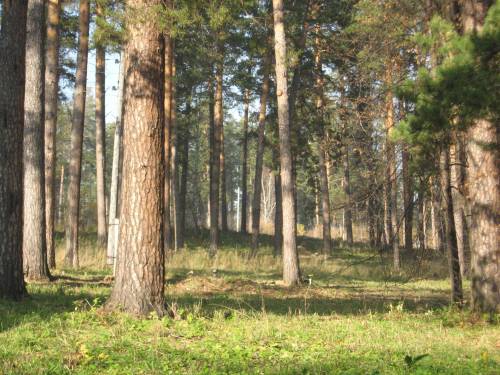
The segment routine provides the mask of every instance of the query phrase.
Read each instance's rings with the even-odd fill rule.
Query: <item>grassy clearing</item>
[[[204,250],[208,238],[203,235],[191,238],[186,250],[169,258],[166,293],[171,312],[169,317],[138,320],[125,314],[104,312],[101,308],[109,293],[111,280],[102,255],[96,252],[92,238],[84,239],[82,259],[84,266],[80,271],[56,270],[58,279],[51,284],[29,284],[30,298],[18,303],[0,301],[0,374],[222,374],[226,373],[275,374],[498,374],[500,366],[500,328],[474,316],[448,308],[449,281],[438,276],[446,274],[446,262],[441,255],[430,253],[404,257],[405,270],[399,276],[391,273],[390,254],[379,254],[361,246],[348,250],[338,242],[333,256],[325,261],[315,253],[320,245],[316,240],[301,238],[301,265],[305,275],[312,275],[312,284],[287,290],[280,283],[280,262],[271,256],[270,238],[264,238],[262,250],[256,259],[247,262],[248,239],[234,233],[224,237],[224,246],[216,260],[208,258]]]

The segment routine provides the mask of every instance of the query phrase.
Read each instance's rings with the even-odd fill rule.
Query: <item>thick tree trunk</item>
[[[104,249],[107,241],[106,224],[106,206],[105,183],[105,46],[101,43],[97,43],[96,48],[95,104],[96,116],[96,166],[97,210],[97,232],[98,246]],[[96,3],[96,17],[100,18],[103,17],[103,10],[98,0]]]
[[[498,147],[498,127],[492,122],[485,119],[475,121],[467,132],[468,184],[468,202],[471,212],[470,233],[472,284],[472,305],[475,310],[486,312],[500,312],[500,179]]]
[[[262,85],[260,99],[260,106],[258,122],[258,132],[257,149],[255,167],[255,173],[253,191],[252,218],[252,256],[255,256],[258,248],[258,243],[260,231],[261,186],[265,140],[265,130],[267,105],[269,90],[269,81],[270,59],[269,53],[267,51],[263,61],[263,72]]]
[[[11,1],[7,8],[3,2],[0,39],[0,188],[0,298],[18,299],[26,295],[26,290],[23,275],[22,243],[23,239],[23,179],[21,171],[23,170],[23,128],[24,106],[25,76],[25,50],[26,32],[27,0]]]
[[[58,95],[58,82],[59,76],[58,72],[59,52],[59,24],[60,20],[61,4],[60,0],[49,0],[47,3],[47,19],[46,42],[45,67],[45,132],[44,136],[45,146],[45,199],[46,221],[46,237],[48,265],[51,268],[55,268],[56,264],[55,259],[55,242],[54,238],[55,230],[55,179],[56,157],[56,139],[57,117]],[[62,210],[59,205],[58,210]]]
[[[240,232],[246,234],[247,232],[247,200],[248,192],[247,188],[248,184],[247,182],[248,174],[248,133],[249,111],[249,91],[250,90],[246,89],[243,96],[244,104],[243,131],[243,136],[242,140],[243,148],[242,176],[242,190],[241,213],[241,217]]]
[[[26,278],[32,280],[48,280],[50,276],[47,262],[45,201],[44,160],[44,36],[45,32],[44,11],[44,0],[29,0],[27,15],[26,62],[26,69],[25,73],[26,83],[24,109],[24,140],[23,144],[24,184],[24,215],[23,238],[23,267]]]
[[[344,193],[346,199],[345,206],[343,210],[344,237],[344,239],[349,245],[353,245],[353,236],[352,219],[351,198],[350,179],[349,156],[348,145],[344,145],[343,166],[343,178],[342,182]]]
[[[498,124],[488,118],[479,118],[474,121],[467,131],[467,160],[468,164],[467,185],[467,199],[471,214],[470,231],[472,284],[472,304],[474,310],[486,312],[500,312],[500,188],[499,135]],[[460,4],[462,28],[464,33],[481,33],[487,11],[494,2],[487,0],[463,0]]]
[[[124,119],[124,153],[121,202],[120,234],[115,283],[107,307],[119,309],[141,316],[146,316],[153,311],[160,315],[164,314],[164,254],[163,231],[164,168],[163,147],[163,95],[162,45],[157,25],[150,21],[128,23],[128,39],[126,49],[126,73]],[[130,0],[126,3],[132,8],[159,5],[160,1]]]
[[[222,101],[222,79],[222,74],[216,74],[216,86],[221,88],[216,90],[220,95],[215,96],[213,93],[213,87],[209,86],[210,104],[211,108],[212,106],[210,124],[211,130],[211,149],[210,172],[210,252],[211,256],[215,256],[217,252],[219,243],[219,199],[220,165],[220,129],[222,118],[222,113],[218,110],[222,107],[217,103]],[[216,69],[220,69],[219,65]]]
[[[277,93],[279,128],[280,159],[281,169],[282,198],[283,216],[283,280],[286,285],[295,285],[300,283],[300,275],[299,260],[296,243],[296,216],[294,200],[294,191],[292,171],[292,161],[291,148],[289,114],[286,51],[286,43],[284,23],[284,11],[283,0],[273,0],[273,6],[275,45],[275,50]]]
[[[164,226],[163,230],[164,234],[164,245],[165,251],[169,251],[173,243],[172,238],[171,211],[170,212],[171,200],[171,143],[171,123],[172,101],[173,77],[172,78],[173,58],[174,47],[172,39],[168,33],[164,37],[165,52],[164,61],[165,66],[164,73],[164,157],[165,163],[164,167],[165,173],[164,200]],[[171,6],[170,2],[166,0],[167,6]]]
[[[463,296],[462,283],[458,253],[456,232],[453,211],[453,205],[451,185],[450,160],[449,157],[449,148],[445,147],[441,152],[440,161],[441,186],[443,202],[443,213],[445,224],[445,233],[446,245],[448,252],[448,259],[452,293],[451,298],[452,303],[462,305],[463,303]]]
[[[109,209],[108,234],[107,251],[107,265],[114,265],[116,258],[116,251],[118,243],[119,233],[118,193],[120,168],[122,156],[122,145],[123,123],[122,119],[123,107],[123,99],[125,68],[125,57],[122,51],[119,72],[119,82],[118,86],[119,98],[119,111],[116,121],[116,125],[114,137],[113,150],[112,170],[110,190]]]
[[[405,145],[402,152],[402,162],[403,184],[403,194],[404,216],[404,246],[406,251],[411,251],[413,247],[413,182],[412,177],[410,173],[409,160],[409,153]]]
[[[71,142],[71,149],[69,171],[68,204],[68,215],[66,235],[66,248],[65,261],[67,267],[79,268],[78,246],[79,221],[81,168],[85,111],[88,47],[89,25],[89,0],[80,0],[79,13],[79,34],[76,77],[73,114],[72,119]]]

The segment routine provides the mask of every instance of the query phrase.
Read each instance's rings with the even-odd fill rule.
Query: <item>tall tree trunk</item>
[[[412,177],[410,173],[409,160],[409,153],[405,145],[402,152],[402,162],[403,184],[403,194],[404,216],[404,246],[406,251],[411,251],[413,247],[413,182]]]
[[[121,150],[123,129],[123,120],[122,115],[124,106],[123,105],[124,78],[125,76],[125,57],[122,51],[119,72],[119,82],[118,86],[119,98],[119,111],[116,121],[116,125],[114,137],[113,151],[112,170],[110,191],[109,208],[108,238],[107,247],[107,265],[114,265],[116,260],[116,251],[118,243],[119,233],[119,216],[118,212],[119,188],[119,174],[122,156]]]
[[[241,213],[241,217],[240,232],[246,234],[247,232],[247,200],[248,192],[247,188],[248,168],[248,133],[249,111],[249,102],[250,100],[249,95],[249,90],[245,89],[243,100],[244,102],[243,132],[242,145],[243,143],[243,151],[242,174],[242,190]]]
[[[173,250],[176,251],[179,249],[178,237],[179,209],[178,211],[179,201],[179,172],[178,167],[179,163],[178,146],[178,130],[177,115],[176,92],[176,87],[175,83],[176,75],[176,68],[175,55],[172,58],[172,81],[171,101],[170,124],[170,178],[171,204],[172,209],[171,214],[171,218],[173,218]]]
[[[223,232],[228,230],[227,217],[227,205],[226,182],[226,178],[224,144],[224,128],[223,105],[223,83],[224,61],[224,48],[220,45],[218,46],[219,60],[216,69],[216,74],[215,81],[216,79],[215,96],[215,106],[214,110],[215,116],[214,120],[215,122],[216,133],[218,137],[219,163],[220,182],[219,183],[220,193],[219,200],[220,207],[219,212],[221,229]]]
[[[57,117],[58,95],[58,82],[59,76],[58,72],[59,48],[59,24],[60,20],[61,4],[60,0],[49,0],[47,3],[47,20],[46,43],[45,66],[45,132],[44,136],[45,146],[45,198],[46,220],[46,238],[48,265],[51,268],[55,268],[56,264],[55,259],[55,242],[54,238],[55,230],[55,179],[56,157],[56,139]],[[62,210],[59,205],[58,210]]]
[[[269,90],[269,81],[270,59],[269,52],[266,51],[266,55],[264,56],[262,70],[263,71],[262,84],[260,99],[260,106],[258,122],[258,136],[255,169],[255,173],[253,191],[252,218],[252,256],[256,255],[260,231],[260,219],[261,197],[261,187],[265,139],[265,129],[267,105]]]
[[[467,132],[468,146],[467,154],[468,160],[468,200],[471,213],[470,236],[471,251],[472,289],[472,303],[475,310],[487,312],[500,312],[500,227],[499,223],[500,213],[500,178],[498,150],[497,144],[498,140],[498,129],[493,122],[485,119],[476,120]]]
[[[146,316],[153,311],[160,315],[164,314],[164,254],[163,231],[164,168],[163,147],[163,92],[162,47],[158,26],[150,20],[128,23],[128,39],[126,49],[126,73],[124,119],[124,156],[122,181],[120,233],[115,283],[107,307],[120,309],[133,314]],[[159,0],[130,0],[126,3],[132,8],[159,5]]]
[[[21,172],[23,168],[23,131],[25,76],[25,56],[27,0],[3,2],[0,38],[0,177],[0,232],[0,298],[19,299],[26,294],[23,272],[22,248],[23,244],[23,177]]]
[[[318,22],[315,28],[316,35],[315,40],[315,70],[316,108],[318,119],[318,140],[317,142],[319,158],[319,182],[321,194],[322,227],[323,237],[323,253],[326,257],[331,251],[331,222],[330,199],[328,177],[326,163],[326,149],[325,141],[327,132],[325,128],[324,113],[324,81],[322,67],[320,36],[320,26]]]
[[[74,106],[72,119],[71,142],[71,149],[69,171],[68,204],[68,215],[66,235],[66,247],[65,262],[68,267],[79,268],[78,245],[79,221],[81,169],[85,109],[88,48],[89,24],[89,0],[80,0],[79,13],[79,34],[76,77],[74,100]]]
[[[27,15],[26,62],[26,69],[25,73],[26,83],[24,109],[24,140],[23,144],[24,184],[24,215],[23,238],[23,267],[26,278],[32,280],[48,280],[50,275],[47,262],[45,201],[44,160],[44,36],[45,32],[44,11],[44,0],[29,0]]]
[[[300,275],[299,260],[296,243],[296,216],[294,200],[294,192],[292,170],[292,163],[288,100],[287,66],[286,57],[286,43],[284,23],[284,11],[283,0],[273,0],[274,29],[277,93],[279,128],[280,160],[281,171],[283,222],[283,280],[286,285],[295,285],[300,283]]]
[[[97,232],[98,246],[104,249],[107,241],[106,224],[106,206],[105,183],[105,48],[101,41],[96,44],[96,66],[95,89],[96,130],[96,166],[97,210]],[[98,0],[96,3],[96,18],[103,18],[103,11],[102,6]],[[99,27],[99,22],[96,26]]]
[[[349,245],[353,245],[353,236],[352,217],[351,200],[350,177],[349,156],[348,145],[344,145],[343,166],[343,179],[342,183],[345,197],[346,197],[346,201],[345,206],[343,211],[344,233],[344,239]]]
[[[400,263],[398,226],[397,209],[397,192],[398,194],[396,164],[395,147],[393,143],[390,139],[390,134],[394,126],[394,111],[392,87],[392,73],[391,69],[387,69],[386,80],[386,84],[388,88],[385,105],[386,115],[385,121],[386,139],[386,183],[385,199],[386,211],[386,234],[388,242],[392,247],[393,253],[393,263],[395,271],[399,271],[401,267]]]
[[[187,185],[188,179],[189,157],[189,140],[190,136],[189,125],[189,118],[191,110],[191,97],[188,97],[186,104],[186,116],[188,119],[188,123],[187,123],[182,136],[182,172],[180,182],[179,213],[179,220],[178,237],[179,235],[178,245],[180,249],[184,248],[185,235],[186,207]]]
[[[213,117],[210,119],[211,123],[211,150],[210,173],[210,253],[213,257],[217,253],[219,242],[219,203],[220,169],[220,141],[222,114],[220,110],[222,106],[217,103],[222,101],[222,73],[219,74],[215,73],[216,81],[215,79],[217,95],[214,95],[212,86],[209,87],[210,102],[213,112]],[[219,70],[221,66],[217,66],[217,70]]]
[[[456,232],[453,211],[453,205],[451,183],[449,148],[445,147],[441,152],[440,159],[440,164],[441,184],[443,203],[443,213],[445,224],[445,231],[446,245],[448,252],[448,258],[452,292],[451,299],[452,303],[461,305],[463,302],[463,296],[462,283],[458,253]]]
[[[467,182],[468,191],[467,198],[471,213],[470,233],[471,253],[472,288],[472,304],[474,310],[486,312],[500,312],[500,224],[500,167],[498,145],[499,134],[498,125],[490,119],[484,118],[479,118],[467,129],[467,152],[468,168]],[[481,33],[486,13],[493,2],[486,0],[464,0],[461,4],[461,18],[464,33]]]
[[[174,48],[172,39],[169,33],[166,33],[164,37],[165,52],[164,61],[165,66],[164,73],[164,155],[165,163],[164,167],[165,173],[164,200],[164,245],[165,251],[169,250],[173,244],[172,239],[171,210],[170,212],[171,200],[171,126],[172,99],[173,79],[172,75],[173,61],[173,53]],[[171,6],[171,1],[166,0],[167,7]]]

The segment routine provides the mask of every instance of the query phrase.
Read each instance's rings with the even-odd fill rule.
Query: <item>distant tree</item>
[[[23,179],[21,171],[23,170],[23,131],[25,76],[25,52],[26,34],[27,0],[2,3],[2,13],[0,35],[0,177],[0,298],[18,299],[26,295],[26,290],[23,275],[22,249],[23,245]]]
[[[265,132],[267,105],[270,85],[270,80],[269,76],[271,67],[271,57],[269,53],[273,51],[270,49],[266,51],[265,50],[262,65],[262,84],[260,96],[260,105],[258,121],[258,131],[257,148],[255,166],[255,173],[253,189],[252,222],[252,254],[255,255],[257,250],[260,230],[261,193],[262,185],[262,175],[264,154],[265,138]]]
[[[89,0],[80,0],[79,11],[79,36],[77,62],[76,83],[74,97],[72,121],[71,142],[71,150],[69,170],[68,205],[68,215],[66,235],[66,248],[65,261],[66,265],[75,268],[79,268],[78,244],[80,201],[80,193],[81,171],[85,109],[87,74],[88,51],[89,43]]]
[[[96,46],[95,94],[96,112],[96,128],[95,132],[96,142],[96,176],[97,198],[97,234],[98,246],[105,249],[107,240],[106,215],[105,173],[105,123],[106,119],[105,102],[105,66],[106,48],[102,35],[101,38],[96,38],[95,42]],[[103,32],[105,21],[103,7],[110,6],[101,0],[96,1],[96,33]]]

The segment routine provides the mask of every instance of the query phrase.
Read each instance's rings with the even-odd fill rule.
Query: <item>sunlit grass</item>
[[[147,320],[138,320],[125,314],[105,312],[102,307],[110,291],[111,271],[106,268],[103,250],[97,250],[93,236],[82,238],[81,271],[58,269],[53,272],[58,279],[49,284],[29,284],[30,298],[18,303],[0,301],[0,374],[219,374],[224,373],[247,374],[497,374],[500,363],[500,327],[465,311],[448,308],[449,282],[446,277],[446,261],[440,253],[405,254],[403,272],[395,274],[391,268],[391,254],[382,254],[360,245],[348,250],[337,242],[333,254],[325,260],[319,255],[320,241],[301,237],[301,264],[306,281],[303,286],[290,289],[281,286],[281,260],[272,256],[272,239],[264,236],[260,252],[256,258],[248,260],[249,238],[234,233],[223,236],[223,245],[216,259],[210,258],[206,251],[208,240],[206,233],[190,237],[186,249],[167,256],[166,298],[170,314],[162,319],[153,315]],[[62,260],[63,243],[59,242],[58,261]]]

